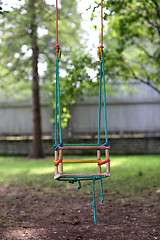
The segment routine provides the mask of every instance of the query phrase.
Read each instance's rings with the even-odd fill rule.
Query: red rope
[[[61,159],[59,160],[55,163],[55,166],[58,166],[60,162],[61,163],[64,161]]]
[[[56,57],[59,57],[60,60],[61,57],[61,51],[60,47],[58,43],[58,0],[56,0],[56,47],[55,45],[56,53]]]
[[[56,43],[58,46],[58,0],[56,0]]]
[[[101,46],[103,49],[103,0],[101,0]]]
[[[102,57],[104,45],[103,47],[103,0],[101,0],[101,46],[98,47],[99,51],[98,52],[100,62],[102,62]]]
[[[102,161],[97,164],[100,166],[106,163],[110,163],[110,159],[109,159]]]

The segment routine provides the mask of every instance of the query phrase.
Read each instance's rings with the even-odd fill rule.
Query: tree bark
[[[39,83],[38,64],[39,51],[38,46],[37,30],[36,15],[36,5],[35,7],[36,0],[30,0],[29,5],[30,3],[31,19],[31,26],[30,24],[31,32],[30,36],[31,38],[32,58],[32,104],[33,124],[33,137],[32,150],[30,154],[30,158],[42,158],[44,157],[43,153],[42,144],[42,140],[41,121],[40,100],[39,89]]]

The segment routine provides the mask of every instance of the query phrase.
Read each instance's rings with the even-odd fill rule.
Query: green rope
[[[92,187],[93,201],[92,205],[94,208],[94,220],[95,224],[97,224],[96,215],[96,209],[95,196],[95,177],[92,181]]]
[[[57,60],[56,63],[56,80],[55,95],[55,144],[57,145],[58,144],[57,139],[57,129],[58,131],[57,126],[57,103],[58,105],[57,100],[57,75],[58,77],[57,70]]]
[[[62,137],[61,122],[61,114],[60,99],[60,91],[59,76],[59,59],[57,56],[56,61],[56,69],[57,81],[58,95],[58,100],[59,114],[59,133],[60,143],[62,143]]]
[[[101,144],[63,144],[63,146],[101,146]],[[54,148],[60,145],[58,145],[58,144],[54,144]]]
[[[99,92],[99,112],[98,127],[98,144],[100,144],[100,136],[101,120],[101,100],[102,84],[102,77],[103,79],[103,85],[104,101],[104,110],[105,126],[105,133],[106,143],[108,142],[107,129],[107,116],[106,101],[106,95],[105,82],[105,78],[104,63],[104,56],[101,52],[100,58],[102,59],[102,62],[100,62],[100,77]]]
[[[99,113],[98,128],[98,144],[100,144],[100,135],[101,121],[101,98],[102,84],[102,62],[100,62],[100,77],[99,92]]]
[[[102,204],[104,200],[103,193],[103,183],[102,178],[100,178],[100,182],[101,190],[101,204]]]
[[[102,61],[103,75],[103,85],[104,99],[104,110],[105,124],[105,132],[106,144],[108,142],[107,129],[107,116],[106,101],[106,95],[105,82],[105,78],[104,63],[104,56],[102,53]]]

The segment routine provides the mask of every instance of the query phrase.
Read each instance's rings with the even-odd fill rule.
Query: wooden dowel
[[[98,165],[98,174],[101,174],[101,167],[102,166]]]
[[[55,151],[55,161],[59,160],[58,159],[58,151]],[[55,175],[59,174],[58,173],[58,166],[55,166]]]
[[[55,151],[55,159],[57,162],[58,158],[58,151]]]
[[[97,150],[97,160],[100,160],[101,158],[101,151],[99,150]]]
[[[97,150],[97,160],[100,160],[101,158],[101,151],[99,150]],[[101,166],[98,165],[98,174],[101,174]]]
[[[109,161],[106,165],[106,173],[110,173],[110,163]]]
[[[59,160],[62,159],[63,159],[63,150],[59,150]]]
[[[106,165],[106,173],[110,173],[110,162],[107,162]],[[108,149],[106,150],[105,151],[106,160],[109,159],[109,150]]]
[[[109,150],[107,148],[105,151],[106,160],[109,159]]]
[[[58,173],[58,166],[55,166],[55,175],[59,174]]]
[[[62,147],[58,147],[59,150],[86,150],[84,149],[89,150],[93,150],[91,149],[95,150],[93,149],[97,150],[110,149],[110,146],[64,146]]]
[[[63,163],[60,163],[59,165],[59,169],[61,174],[63,173]]]
[[[63,174],[63,162],[61,163],[59,163],[59,168],[60,174]],[[59,150],[59,160],[62,159],[63,159],[63,150]]]

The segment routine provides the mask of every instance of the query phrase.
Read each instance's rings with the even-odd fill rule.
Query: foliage
[[[107,180],[103,180],[108,182],[108,185],[104,184],[104,189],[110,197],[116,193],[117,197],[123,194],[128,195],[135,197],[135,195],[143,194],[147,192],[159,193],[160,189],[160,155],[137,155],[133,156],[112,156],[111,171],[112,177]],[[26,187],[34,187],[34,189],[42,189],[46,188],[53,193],[53,185],[57,195],[59,193],[63,194],[63,188],[66,194],[66,187],[69,194],[74,189],[76,189],[76,187],[67,183],[62,183],[53,180],[54,169],[53,164],[53,159],[37,160],[28,161],[21,157],[0,157],[0,184],[5,184],[12,185],[17,184]],[[65,172],[80,173],[90,173],[97,172],[97,168],[96,164],[67,164],[64,166]],[[87,190],[87,191],[91,190],[91,185],[87,182],[83,182],[82,186],[86,186],[80,191],[83,193]],[[94,156],[83,156],[83,159],[92,159]],[[73,159],[73,156],[66,156],[65,159]],[[63,185],[62,191],[57,190]],[[80,156],[76,156],[76,160],[80,158]]]
[[[75,103],[76,99],[80,99],[84,96],[83,95],[87,93],[92,94],[90,95],[95,94],[95,89],[97,89],[97,81],[94,81],[94,79],[91,79],[90,75],[88,71],[94,66],[97,68],[96,63],[92,62],[92,58],[88,55],[87,55],[82,52],[81,54],[73,54],[66,59],[66,75],[64,78],[60,78],[61,97],[62,119],[62,126],[63,128],[67,126],[68,118],[70,118],[70,106]],[[51,86],[52,92],[56,91],[55,90],[55,82],[54,80]],[[63,62],[61,63],[60,64],[60,68],[63,67],[64,62]],[[63,57],[62,60],[63,61]]]
[[[104,18],[107,22],[107,26],[105,39],[105,43],[107,46],[105,49],[106,64],[106,68],[110,77],[115,80],[120,79],[128,80],[133,79],[137,80],[150,86],[160,94],[160,2],[157,0],[108,0],[104,2],[104,8],[105,12],[104,14]],[[96,5],[93,9],[93,14],[96,8],[100,6],[99,2],[95,1]]]
[[[31,92],[31,57],[32,53],[31,44],[31,15],[32,11],[29,6],[29,1],[26,0],[24,4],[20,4],[18,8],[14,8],[10,11],[2,11],[0,18],[1,39],[0,46],[1,51],[0,55],[1,71],[0,75],[1,83],[1,94],[5,92],[9,96],[23,97]],[[47,4],[44,0],[36,0],[36,21],[38,28],[39,64],[38,63],[41,89],[44,91],[54,75],[55,75],[55,50],[54,48],[56,43],[55,36],[55,6]],[[78,38],[81,34],[80,26],[81,16],[76,12],[77,4],[76,0],[72,1],[61,0],[61,7],[59,10],[59,43],[62,47],[63,54],[64,56],[68,55],[68,52],[72,52],[73,48],[78,49],[80,42]]]

